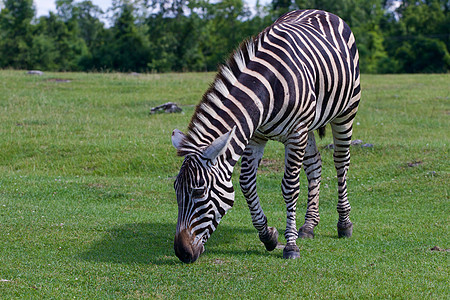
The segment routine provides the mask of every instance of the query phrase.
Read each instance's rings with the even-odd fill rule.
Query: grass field
[[[337,186],[331,150],[322,149],[323,175],[321,194],[321,222],[315,231],[315,240],[299,240],[300,260],[282,260],[282,248],[267,253],[251,223],[250,215],[238,186],[239,165],[235,170],[236,203],[206,245],[206,251],[195,264],[183,264],[174,256],[173,243],[177,214],[173,183],[182,161],[171,145],[170,134],[175,127],[185,131],[197,102],[214,76],[210,73],[149,75],[54,73],[31,77],[22,71],[0,71],[0,298],[34,299],[169,298],[196,299],[217,298],[222,299],[325,298],[336,299],[353,298],[450,299],[450,251],[431,251],[435,245],[444,250],[450,248],[449,158],[450,138],[450,75],[422,75],[362,76],[363,97],[356,120],[354,138],[373,144],[373,148],[351,147],[352,161],[348,182],[354,232],[352,239],[337,239]],[[271,225],[280,231],[280,242],[284,244],[285,208],[280,189],[284,151],[281,144],[271,142],[267,146],[258,181],[262,204]],[[168,101],[178,102],[184,110],[183,114],[149,115],[150,108]],[[306,201],[306,180],[304,174],[301,178],[303,188],[298,213],[298,224],[302,224]],[[330,131],[318,144],[321,149],[332,141]]]

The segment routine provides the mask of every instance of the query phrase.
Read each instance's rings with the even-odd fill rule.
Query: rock
[[[151,109],[150,114],[154,114],[163,112],[168,113],[178,113],[182,112],[182,109],[172,102],[167,102],[167,103],[160,105]]]
[[[42,76],[43,74],[43,72],[39,70],[31,70],[27,72],[27,74],[32,75],[37,75]]]
[[[364,143],[363,145],[363,141],[359,139],[355,139],[357,140],[352,140],[351,143],[352,146],[359,146],[363,148],[373,148],[374,146],[373,144],[369,143]],[[334,144],[329,144],[323,147],[325,149],[334,149]]]
[[[374,146],[375,145],[368,143],[363,144],[361,147],[366,148],[373,148]]]

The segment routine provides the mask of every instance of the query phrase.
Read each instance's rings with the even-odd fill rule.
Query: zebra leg
[[[346,176],[347,174],[350,162],[350,153],[349,149],[351,144],[352,128],[353,119],[357,109],[357,107],[348,114],[343,117],[336,118],[331,124],[334,142],[334,155],[333,155],[335,167],[337,172],[338,186],[338,199],[337,210],[339,217],[337,225],[338,235],[340,237],[352,237],[353,226],[349,216],[351,208],[348,200]]]
[[[270,227],[267,226],[267,218],[262,209],[256,187],[256,180],[257,170],[262,157],[267,140],[266,139],[254,137],[250,141],[246,148],[242,157],[241,166],[240,183],[241,189],[246,199],[251,214],[253,226],[258,230],[260,240],[263,242],[267,250],[271,251],[275,249],[278,243],[278,233],[276,228]]]
[[[297,235],[301,238],[314,238],[314,234],[313,230],[320,220],[319,213],[319,192],[321,180],[321,175],[322,165],[320,153],[317,148],[313,131],[308,133],[308,140],[306,148],[306,152],[303,161],[303,165],[308,181],[308,196],[307,209],[305,217],[305,222],[299,230]]]
[[[285,171],[282,183],[282,192],[286,204],[287,218],[285,237],[287,242],[283,252],[283,258],[289,259],[294,257],[294,259],[299,257],[299,249],[295,242],[298,237],[298,234],[296,224],[296,206],[299,193],[299,176],[307,142],[307,133],[306,129],[301,129],[293,135],[289,137],[285,144]]]

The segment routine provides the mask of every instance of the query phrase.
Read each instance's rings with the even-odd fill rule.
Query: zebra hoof
[[[271,251],[275,249],[278,244],[278,232],[276,228],[272,227],[268,227],[268,232],[265,236],[259,235],[260,240],[263,242],[265,246],[267,251]]]
[[[304,228],[303,226],[299,229],[298,233],[298,237],[302,239],[312,239],[314,238],[314,234],[313,229],[309,228]]]
[[[300,257],[300,252],[298,246],[295,244],[290,244],[286,245],[283,251],[283,258],[286,259],[296,259]]]
[[[337,228],[338,232],[338,237],[341,238],[350,238],[352,235],[353,229],[353,225],[350,221],[349,223],[344,225],[345,226],[340,226],[339,222]]]

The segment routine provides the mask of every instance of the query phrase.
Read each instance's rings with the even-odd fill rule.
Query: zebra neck
[[[188,142],[194,144],[198,150],[206,147],[219,137],[224,135],[236,126],[235,133],[225,152],[225,157],[227,164],[233,167],[242,155],[245,148],[256,129],[260,126],[267,115],[264,108],[264,104],[269,96],[268,89],[259,78],[261,76],[249,68],[251,61],[256,58],[256,52],[261,46],[261,36],[246,41],[231,55],[226,65],[221,67],[215,79],[197,107],[189,126],[188,135]]]
[[[235,131],[224,153],[225,163],[233,167],[242,155],[244,150],[257,127],[259,122],[259,114],[252,114],[246,108],[247,106],[245,102],[240,102],[231,94],[226,98],[220,97],[214,92],[210,91],[205,97],[208,101],[203,101],[197,108],[190,125],[188,135],[190,141],[196,145],[198,149],[205,149],[214,141],[218,138],[225,135],[235,127]]]

